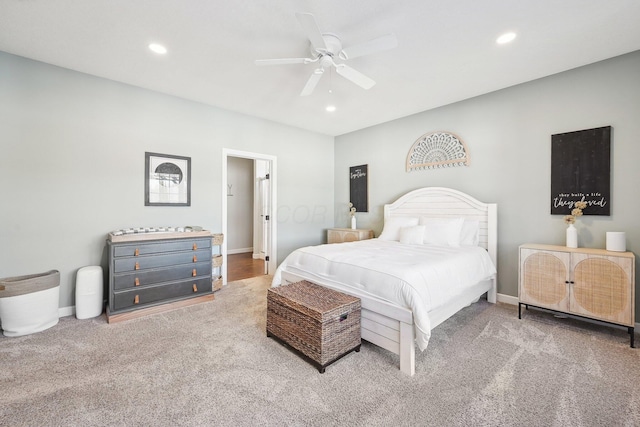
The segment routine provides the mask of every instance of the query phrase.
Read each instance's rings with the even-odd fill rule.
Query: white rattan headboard
[[[486,249],[497,268],[497,205],[484,203],[466,194],[456,190],[440,187],[425,187],[407,193],[394,202],[384,206],[384,215],[385,221],[390,217],[396,216],[413,217],[452,218],[462,217],[472,220],[478,220],[480,224],[479,237],[480,245]]]

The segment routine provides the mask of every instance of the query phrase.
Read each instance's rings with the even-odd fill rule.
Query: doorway
[[[276,156],[228,149],[223,149],[222,185],[223,189],[222,206],[222,232],[225,236],[222,248],[223,263],[222,267],[223,285],[232,278],[228,269],[229,261],[233,261],[233,276],[252,277],[263,274],[273,274],[277,265],[276,220],[272,207],[276,205]],[[229,160],[250,159],[253,164],[253,172],[250,178],[252,182],[254,195],[253,212],[253,224],[248,224],[247,228],[253,228],[252,244],[251,253],[229,253],[227,247],[231,237],[236,238],[241,229],[230,229],[229,215],[237,215],[229,211],[230,205],[229,201],[234,193],[233,183],[229,181]],[[230,237],[229,232],[237,233]]]

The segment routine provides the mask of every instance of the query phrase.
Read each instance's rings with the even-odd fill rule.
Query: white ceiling
[[[640,0],[625,0],[245,0],[0,0],[0,49],[5,52],[227,109],[334,136],[363,128],[640,49]],[[315,65],[255,66],[254,59],[308,56],[309,44],[294,12],[313,13],[321,31],[339,35],[345,47],[392,32],[398,37],[398,48],[350,60],[347,64],[378,82],[372,89],[364,90],[334,73],[324,75],[312,96],[298,96]],[[519,36],[509,45],[498,46],[494,40],[505,31],[515,31]],[[164,44],[170,52],[160,57],[146,48],[151,41]],[[324,107],[331,101],[338,110],[329,114]]]

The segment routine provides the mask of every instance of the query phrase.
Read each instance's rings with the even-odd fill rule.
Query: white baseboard
[[[231,249],[227,249],[227,254],[237,254],[250,252],[253,253],[253,247],[251,247],[247,248]]]
[[[75,315],[76,311],[75,306],[71,306],[67,307],[62,307],[58,309],[59,317],[63,317]]]
[[[518,297],[516,297],[509,295],[497,293],[497,301],[503,303],[514,305],[518,305],[519,300]]]

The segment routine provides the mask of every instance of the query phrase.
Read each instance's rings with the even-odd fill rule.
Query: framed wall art
[[[584,201],[588,205],[583,211],[583,215],[610,215],[611,198],[610,189],[610,155],[612,126],[597,128],[551,135],[551,214],[557,214],[564,215],[570,213],[576,201]]]
[[[361,165],[359,166],[354,166],[349,168],[350,190],[350,201],[356,209],[357,212],[368,212],[368,165]]]
[[[145,152],[145,206],[190,206],[191,157],[187,157]]]

